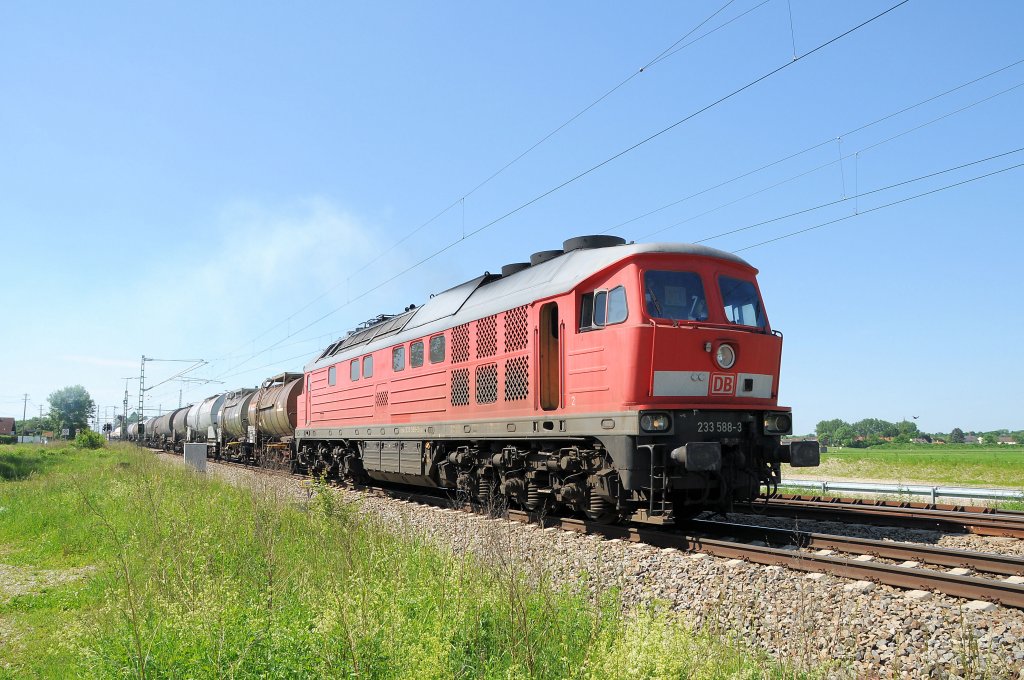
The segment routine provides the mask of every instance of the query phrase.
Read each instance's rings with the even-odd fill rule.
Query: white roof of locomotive
[[[734,254],[700,245],[680,243],[639,243],[573,250],[505,277],[495,279],[483,275],[431,297],[424,305],[349,336],[353,342],[339,341],[342,347],[329,356],[319,355],[305,366],[306,371],[330,365],[406,341],[434,334],[452,327],[539,300],[566,293],[591,276],[622,260],[639,254],[666,253],[706,257],[730,261],[750,267],[749,263]]]

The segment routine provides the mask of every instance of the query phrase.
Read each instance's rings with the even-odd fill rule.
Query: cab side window
[[[359,362],[358,358],[351,361],[350,368],[350,378],[353,382],[359,380],[360,371]]]
[[[628,309],[625,290],[624,286],[619,286],[608,292],[607,303],[606,324],[612,325],[624,322],[628,316]]]
[[[423,366],[424,360],[424,341],[414,341],[410,347],[410,366],[413,368],[417,368]]]
[[[580,323],[580,331],[593,330],[624,322],[628,317],[628,306],[624,286],[618,286],[609,291],[601,290],[586,293],[581,298]]]
[[[392,368],[394,372],[398,372],[404,370],[405,366],[405,345],[393,348],[392,357]]]
[[[328,372],[328,382],[329,386],[334,386],[336,383],[336,366],[330,366]]]

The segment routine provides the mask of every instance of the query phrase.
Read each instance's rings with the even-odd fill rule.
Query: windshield
[[[705,321],[708,317],[708,312],[703,284],[699,275],[692,272],[668,271],[647,271],[644,275],[644,296],[647,313],[652,317],[682,321],[688,320]]]
[[[750,281],[721,276],[719,282],[724,308],[725,316],[730,323],[761,328],[765,325],[763,312],[758,294],[754,283]]]

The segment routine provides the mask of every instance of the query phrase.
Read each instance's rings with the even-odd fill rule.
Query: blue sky
[[[224,381],[203,385],[169,382],[149,392],[147,407],[167,409],[222,389],[254,384],[280,370],[297,370],[329,340],[368,317],[399,309],[480,273],[559,245],[568,236],[609,230],[632,240],[693,241],[1023,147],[1024,63],[858,131],[860,127],[1023,59],[1024,5],[1014,2],[970,3],[914,0],[467,239],[467,234],[763,75],[890,7],[894,2],[825,3],[800,0],[787,0],[715,0],[683,3],[542,2],[494,3],[4,3],[0,8],[0,226],[6,255],[0,278],[11,316],[1,335],[0,412],[20,415],[22,392],[35,413],[50,391],[81,382],[101,406],[120,406],[127,376],[137,376],[140,356],[209,360],[193,376]],[[1022,223],[1022,167],[741,252],[758,269],[771,325],[785,334],[781,401],[794,407],[797,431],[810,431],[819,419],[918,416],[922,430],[1020,428]],[[717,248],[736,250],[841,217],[1024,162],[1020,152],[708,241]],[[649,67],[483,186],[474,187],[646,64],[719,9],[688,41],[726,25]],[[150,385],[172,375],[182,364],[147,363]],[[813,150],[709,191],[705,190],[824,141]],[[699,192],[696,196],[641,219],[629,220]],[[450,249],[402,273],[446,245]],[[452,203],[454,207],[408,236]]]

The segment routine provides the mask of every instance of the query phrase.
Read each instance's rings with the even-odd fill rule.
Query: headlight
[[[640,425],[641,429],[647,432],[662,432],[668,430],[670,425],[670,420],[668,414],[660,413],[649,413],[641,416],[640,421]]]
[[[715,356],[716,362],[721,369],[729,369],[734,365],[736,358],[736,354],[734,349],[731,345],[723,343],[718,348]]]
[[[764,431],[768,434],[790,434],[792,427],[791,415],[783,413],[776,413],[774,414],[769,414],[764,417]]]

